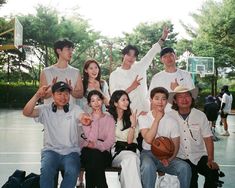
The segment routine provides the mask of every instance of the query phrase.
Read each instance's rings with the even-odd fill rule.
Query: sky
[[[122,32],[131,32],[140,22],[154,22],[170,20],[174,25],[175,32],[179,32],[179,38],[187,38],[187,36],[179,22],[181,20],[187,24],[194,24],[192,19],[189,14],[197,12],[205,0],[136,0],[7,0],[7,4],[0,7],[0,16],[6,16],[11,14],[15,15],[19,13],[23,14],[36,13],[35,8],[39,3],[47,6],[54,7],[62,14],[65,15],[71,13],[74,7],[79,7],[79,13],[83,18],[88,20],[92,28],[96,31],[100,31],[104,35],[110,37],[115,37],[122,36]]]

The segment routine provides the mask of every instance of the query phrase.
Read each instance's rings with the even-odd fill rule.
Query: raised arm
[[[23,110],[23,115],[27,116],[28,117],[37,117],[39,116],[39,112],[38,109],[35,109],[36,104],[39,99],[43,97],[47,94],[49,87],[50,89],[50,84],[49,86],[44,86],[40,87],[33,97],[31,98],[25,106]]]
[[[141,66],[145,67],[146,70],[150,65],[153,59],[156,55],[158,53],[160,53],[161,49],[161,47],[166,39],[168,35],[169,32],[167,27],[164,27],[163,30],[162,35],[159,39],[157,43],[155,43],[152,47],[147,53],[140,61],[139,64],[141,64]]]

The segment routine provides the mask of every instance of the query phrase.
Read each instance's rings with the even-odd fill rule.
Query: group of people
[[[230,136],[230,134],[228,130],[228,126],[227,119],[228,116],[231,112],[233,97],[229,90],[229,86],[228,85],[224,85],[222,88],[220,93],[215,97],[214,97],[211,95],[210,94],[207,98],[206,96],[206,101],[204,107],[204,111],[208,119],[211,126],[214,140],[215,141],[219,140],[215,134],[216,121],[220,113],[220,119],[221,117],[220,124],[220,125],[224,127],[224,132],[220,135],[223,136]]]
[[[109,86],[106,81],[101,79],[101,69],[98,62],[92,59],[85,62],[82,77],[79,70],[69,65],[74,46],[72,42],[66,39],[57,41],[53,47],[58,58],[57,63],[44,69],[41,74],[39,89],[24,107],[23,114],[36,120],[44,125],[44,142],[41,157],[41,166],[40,187],[54,188],[57,171],[63,171],[63,179],[61,183],[61,188],[74,188],[82,165],[85,169],[86,188],[104,188],[108,187],[105,175],[105,167],[112,166],[121,167],[120,182],[122,188],[154,188],[157,176],[156,171],[164,172],[178,177],[181,188],[197,188],[198,172],[205,177],[205,187],[217,188],[216,182],[218,166],[214,159],[214,148],[211,130],[205,114],[194,108],[194,102],[197,96],[197,91],[189,73],[176,67],[176,54],[172,48],[161,48],[168,35],[168,29],[164,28],[160,38],[140,61],[136,62],[139,52],[135,46],[129,45],[122,50],[122,65],[110,74]],[[173,155],[168,159],[160,160],[151,153],[151,143],[158,136],[165,136],[171,138],[175,147]],[[148,90],[146,72],[157,53],[160,53],[160,57],[165,69],[153,77]],[[141,145],[143,149],[140,152],[137,140],[138,136],[142,136],[143,140]],[[43,99],[45,104],[37,105],[38,99]]]

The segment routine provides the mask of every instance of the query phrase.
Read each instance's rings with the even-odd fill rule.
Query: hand
[[[170,87],[173,92],[174,90],[178,85],[179,87],[179,85],[176,78],[175,77],[175,82],[171,82],[171,83]]]
[[[91,141],[89,141],[87,147],[90,148],[95,148],[95,142]]]
[[[52,79],[52,85],[54,85],[57,81],[58,77],[56,77]]]
[[[136,89],[141,83],[139,82],[144,78],[142,77],[143,78],[138,78],[139,75],[137,75],[135,79],[132,83],[131,86],[132,90]]]
[[[135,128],[137,124],[137,109],[134,113],[133,111],[131,115],[130,114],[131,127],[134,127]]]
[[[71,91],[73,91],[73,89],[72,85],[71,80],[69,80],[66,78],[65,80],[68,85],[70,86]]]
[[[166,39],[168,35],[169,31],[167,26],[165,26],[164,25],[162,34],[161,39],[166,40]]]
[[[51,86],[49,84],[48,86],[44,86],[40,87],[36,93],[37,94],[35,94],[38,99],[41,98],[45,97],[50,91]]]
[[[154,114],[154,117],[156,121],[160,121],[164,115],[164,111],[160,110],[156,110]]]
[[[210,169],[217,170],[219,169],[219,165],[215,162],[213,161],[209,161],[208,159],[207,165]]]
[[[164,165],[162,166],[167,167],[168,166],[170,162],[169,163],[168,159],[163,159],[159,161]]]
[[[80,119],[80,122],[85,126],[89,126],[90,125],[92,121],[92,117],[88,114],[83,113]]]

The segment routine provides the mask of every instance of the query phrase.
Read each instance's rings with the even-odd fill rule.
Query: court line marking
[[[28,154],[35,155],[41,154],[41,152],[0,152],[0,155],[24,155]]]
[[[36,165],[34,164],[39,165],[42,163],[40,162],[0,162],[0,165]]]

